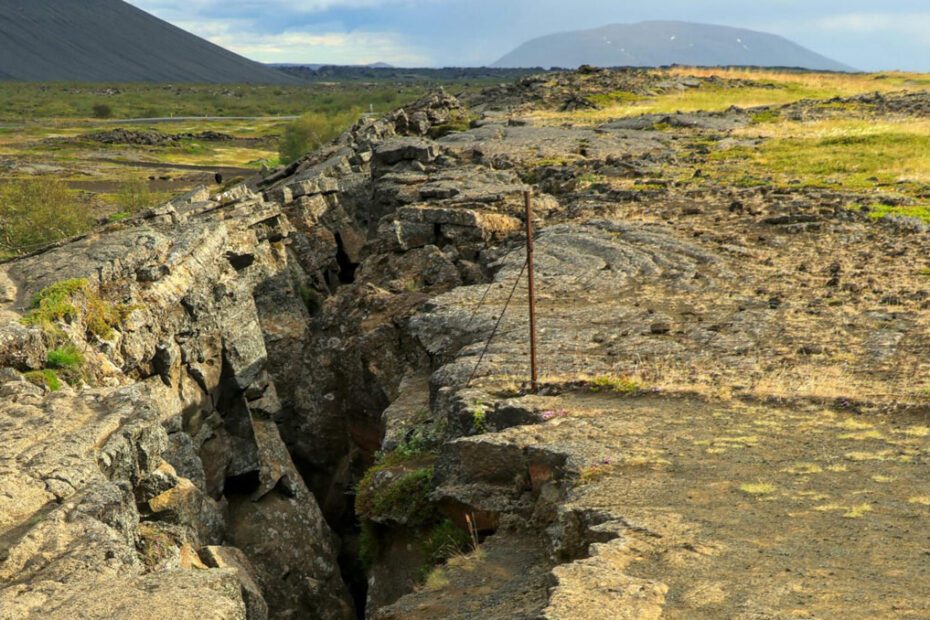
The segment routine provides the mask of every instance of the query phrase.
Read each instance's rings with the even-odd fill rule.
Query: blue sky
[[[527,39],[554,32],[651,19],[673,19],[744,27],[778,34],[846,64],[865,70],[905,69],[930,72],[930,0],[610,0],[128,0],[132,4],[236,52],[259,61],[352,64],[382,61],[401,66],[488,65]]]

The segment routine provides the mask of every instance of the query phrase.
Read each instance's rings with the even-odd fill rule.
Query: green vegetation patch
[[[626,91],[614,91],[607,93],[601,93],[590,95],[586,98],[599,107],[610,107],[614,106],[634,103],[643,98],[638,94]]]
[[[891,216],[896,216],[914,218],[930,223],[930,204],[923,205],[893,206],[882,204],[874,204],[869,207],[868,217],[876,220]]]
[[[24,376],[29,382],[54,392],[61,389],[61,383],[55,371],[50,369],[31,371],[24,374]]]
[[[372,521],[388,519],[404,523],[411,527],[425,524],[436,518],[436,510],[429,498],[433,473],[433,466],[410,469],[389,465],[379,465],[370,469],[359,483],[355,506],[358,515]]]
[[[298,119],[286,126],[279,147],[279,158],[282,163],[289,164],[332,141],[356,122],[361,116],[361,110],[357,108],[352,108],[339,113],[311,112],[305,113]]]
[[[49,328],[59,321],[70,322],[78,317],[79,311],[75,301],[76,296],[85,292],[90,285],[87,279],[69,279],[58,282],[47,287],[34,296],[29,312],[21,319],[22,323],[28,326],[37,326],[45,328]]]
[[[46,363],[46,368],[54,371],[62,378],[71,383],[75,383],[86,378],[84,373],[85,359],[80,350],[73,343],[68,343],[48,351]]]
[[[430,138],[437,139],[452,133],[458,133],[466,131],[471,128],[472,122],[478,119],[478,116],[471,113],[465,109],[459,109],[452,112],[448,121],[434,126],[430,128],[429,132]]]
[[[68,369],[77,368],[84,364],[84,358],[80,351],[73,344],[70,344],[50,350],[47,354],[47,367],[54,369]]]
[[[425,564],[427,569],[445,562],[450,558],[467,550],[473,543],[468,533],[455,525],[451,520],[444,519],[432,527],[427,533],[423,542],[423,549],[426,560]]]
[[[836,121],[813,126],[794,124],[778,125],[773,138],[756,147],[740,147],[713,152],[709,160],[723,164],[717,175],[737,184],[740,179],[768,178],[779,184],[838,187],[853,190],[872,190],[883,187],[893,187],[897,190],[918,189],[930,178],[930,132],[921,130],[920,126],[908,127],[891,124],[870,124],[864,121]]]
[[[112,337],[114,329],[123,323],[134,308],[128,305],[110,302],[102,298],[90,285],[87,279],[68,279],[53,284],[39,292],[34,298],[29,312],[21,318],[23,325],[40,327],[56,342],[62,342],[62,334],[56,323],[63,322],[71,323],[82,316],[87,333],[105,340]]]
[[[144,118],[221,116],[262,117],[300,114],[310,110],[329,113],[342,111],[358,106],[376,113],[383,113],[414,100],[428,90],[429,84],[425,82],[405,84],[370,82],[321,83],[289,86],[261,85],[209,85],[55,83],[51,84],[0,82],[0,118],[7,120],[50,118]]]
[[[54,179],[23,179],[0,183],[0,258],[20,255],[66,238],[84,233],[92,226],[93,220],[86,206],[74,192],[69,191],[62,181]]]
[[[780,112],[776,109],[767,109],[754,113],[751,117],[751,124],[762,124],[778,122],[781,118]]]
[[[641,392],[644,388],[640,383],[634,380],[624,377],[606,375],[602,375],[591,379],[588,384],[592,392],[610,392],[629,395]]]
[[[164,193],[150,191],[148,183],[141,179],[129,179],[121,184],[119,191],[115,195],[115,205],[118,209],[117,213],[110,217],[111,221],[117,221],[136,214],[142,211],[162,204],[168,200],[169,196]]]

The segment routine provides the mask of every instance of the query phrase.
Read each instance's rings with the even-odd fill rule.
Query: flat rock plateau
[[[762,145],[752,128],[764,118],[924,121],[930,116],[930,93],[904,92],[769,107],[572,122],[571,111],[595,107],[598,94],[759,87],[746,81],[584,69],[454,97],[440,91],[381,119],[363,119],[333,143],[297,162],[213,196],[201,189],[136,217],[0,265],[0,619],[349,619],[894,618],[930,618],[930,395],[930,288],[927,225],[908,217],[874,218],[876,192],[801,183],[733,183],[713,173],[719,150]],[[541,390],[530,393],[523,191],[533,191]]]

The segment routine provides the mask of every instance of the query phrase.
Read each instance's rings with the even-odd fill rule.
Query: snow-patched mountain
[[[555,67],[574,68],[586,64],[606,67],[619,66],[660,66],[676,64],[696,66],[730,66],[790,67],[835,71],[852,71],[852,68],[809,50],[780,36],[744,29],[723,26],[671,21],[649,21],[633,24],[615,24],[595,29],[554,34],[530,40],[496,62],[494,67]]]

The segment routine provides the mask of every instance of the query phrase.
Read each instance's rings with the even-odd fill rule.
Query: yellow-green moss
[[[621,394],[634,394],[639,392],[644,388],[641,384],[629,378],[605,375],[601,375],[596,377],[589,382],[590,389],[595,392],[610,391]]]
[[[449,134],[467,131],[471,127],[471,123],[479,117],[463,109],[452,111],[449,120],[444,123],[434,126],[429,130],[429,134],[433,139],[437,139]]]
[[[54,392],[61,389],[61,383],[55,371],[50,369],[44,369],[46,370],[31,371],[24,374],[25,378],[32,383],[41,387],[47,388],[49,391]]]
[[[62,334],[56,323],[71,322],[83,315],[86,332],[102,339],[109,339],[113,334],[113,329],[123,323],[134,308],[128,305],[110,302],[102,298],[91,286],[87,279],[68,279],[53,284],[39,292],[34,298],[29,312],[20,320],[24,325],[40,327],[55,340],[60,340]]]

